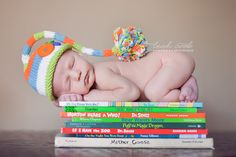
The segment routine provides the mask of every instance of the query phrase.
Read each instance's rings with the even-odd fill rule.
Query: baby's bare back
[[[169,61],[169,60],[176,59],[180,57],[178,52],[160,52],[154,51],[149,53],[146,56],[139,60],[131,62],[120,62],[116,61],[106,62],[100,63],[100,66],[111,69],[113,72],[118,74],[128,79],[134,83],[139,87],[140,91],[143,91],[146,85],[154,76],[161,69],[162,65]]]

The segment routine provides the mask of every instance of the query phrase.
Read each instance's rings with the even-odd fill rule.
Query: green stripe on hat
[[[82,46],[79,44],[75,42],[73,45],[73,47],[76,51],[83,52],[81,50],[83,46]]]
[[[43,38],[44,36],[44,32],[37,32],[39,33],[35,33],[34,36],[35,40],[39,40]]]
[[[69,49],[73,47],[72,46],[71,44],[64,44],[55,54],[51,59],[50,63],[49,63],[46,75],[46,82],[45,86],[46,92],[47,97],[51,100],[55,100],[55,98],[53,94],[53,78],[56,66],[59,59],[64,52]]]
[[[26,69],[28,65],[29,64],[24,64],[24,73]]]

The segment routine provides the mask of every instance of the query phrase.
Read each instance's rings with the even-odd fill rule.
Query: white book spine
[[[66,106],[141,106],[158,107],[198,107],[202,108],[203,107],[203,103],[201,102],[128,102],[110,101],[60,101],[59,104],[59,106],[65,107]]]
[[[68,106],[109,106],[109,102],[97,102],[83,101],[61,101],[63,102],[59,102],[59,106],[63,106],[61,107]]]
[[[213,149],[213,140],[212,138],[200,139],[153,139],[125,138],[86,138],[70,137],[56,136],[55,139],[55,147],[101,147],[110,148],[108,147],[117,148],[209,148]]]

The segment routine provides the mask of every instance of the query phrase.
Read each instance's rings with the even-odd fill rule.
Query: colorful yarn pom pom
[[[134,27],[130,26],[127,28],[123,28],[119,27],[114,31],[113,36],[113,40],[115,44],[115,45],[112,49],[113,53],[117,56],[120,61],[127,62],[133,61],[139,59],[145,55],[147,54],[147,48],[145,45],[145,38],[141,29],[137,29]]]

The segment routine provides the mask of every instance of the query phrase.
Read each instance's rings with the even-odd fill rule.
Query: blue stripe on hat
[[[31,50],[31,48],[26,44],[25,46],[24,44],[23,51],[24,56],[25,55],[29,55],[29,54]]]
[[[66,37],[58,33],[55,33],[55,39],[61,42],[63,42],[65,38]]]
[[[95,49],[92,53],[94,53],[91,55],[98,56],[104,56],[103,53],[103,51]]]
[[[38,72],[39,66],[41,62],[42,59],[37,53],[34,59],[30,73],[29,80],[28,79],[29,83],[34,90],[37,91],[37,84]]]

